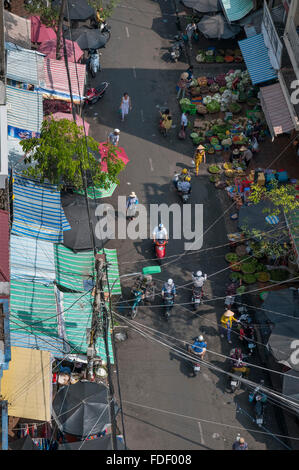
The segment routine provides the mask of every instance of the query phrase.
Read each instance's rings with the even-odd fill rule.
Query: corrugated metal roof
[[[40,87],[40,91],[44,94],[54,96],[60,99],[70,100],[70,96],[67,73],[64,61],[60,61],[52,59],[45,58],[44,62],[45,82],[45,87]],[[69,61],[69,68],[72,91],[73,99],[75,102],[80,101],[84,95],[84,89],[86,73],[86,64],[76,64]],[[78,75],[79,85],[78,87],[77,75]]]
[[[9,215],[7,211],[0,210],[0,282],[6,283],[10,281],[9,260]]]
[[[39,86],[44,86],[45,82],[44,77],[44,55],[36,51],[23,48],[9,42],[5,43],[7,62],[7,77],[14,80],[24,83],[33,84]]]
[[[71,228],[65,216],[61,203],[61,198],[60,193],[55,185],[38,183],[28,178],[25,178],[15,174],[13,186],[14,199],[13,206],[14,215],[12,229],[12,234],[36,238],[54,243],[59,243],[63,242],[63,231],[68,230]]]
[[[8,160],[9,168],[12,169],[17,172],[21,173],[26,167],[25,163],[24,162],[24,156],[25,158],[24,152],[20,144],[20,139],[15,138],[8,136],[7,142],[8,154]]]
[[[5,41],[9,41],[23,47],[30,49],[31,45],[31,21],[27,19],[11,13],[4,9],[4,21],[5,37]]]
[[[47,285],[53,282],[55,278],[54,247],[52,243],[33,238],[11,235],[10,242],[10,255],[11,279],[39,282]]]
[[[43,112],[42,95],[38,92],[21,89],[10,86],[6,86],[7,102],[7,121],[8,125],[18,128],[34,132],[40,132],[41,125],[43,120]]]
[[[262,98],[262,105],[264,100],[264,102],[266,109],[266,113],[270,120],[274,133],[276,136],[285,132],[289,132],[290,130],[294,129],[294,125],[280,84],[275,84],[263,87],[260,90]]]
[[[277,78],[277,72],[272,68],[267,48],[264,42],[262,33],[257,35],[249,38],[238,42],[253,84],[256,84],[268,81]]]
[[[221,2],[225,15],[229,22],[235,21],[239,20],[245,16],[252,10],[254,5],[252,0],[221,0]]]
[[[18,332],[11,332],[10,339],[11,337],[11,345],[17,347],[47,351],[51,353],[54,357],[59,358],[63,358],[66,352],[64,348],[64,341],[59,338],[55,338],[48,336],[37,336],[38,333],[32,334],[22,331]]]

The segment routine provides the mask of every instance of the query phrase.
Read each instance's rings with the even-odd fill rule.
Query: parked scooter
[[[197,311],[198,307],[200,306],[203,294],[202,287],[193,287],[191,300],[194,311]]]
[[[164,316],[166,320],[168,320],[170,316],[171,309],[173,308],[174,302],[174,295],[171,293],[166,292],[164,295],[163,299],[164,305],[163,310],[164,308]]]
[[[165,257],[166,253],[166,244],[168,243],[167,240],[161,240],[157,239],[155,242],[155,253],[159,263],[161,260],[162,259]]]
[[[178,60],[181,56],[183,51],[184,43],[183,39],[178,35],[177,34],[174,38],[174,42],[173,43],[169,49],[170,56],[172,61],[175,62],[179,61]]]
[[[92,88],[88,89],[84,100],[84,104],[94,104],[101,99],[104,95],[110,83],[106,82],[102,82],[97,88]]]
[[[101,70],[99,56],[102,55],[101,53],[94,49],[90,49],[89,52],[89,56],[87,64],[87,68],[91,74],[92,77],[94,78],[99,70],[100,72]]]
[[[267,402],[267,395],[265,394],[261,391],[261,387],[263,386],[264,382],[265,381],[261,380],[260,385],[256,387],[254,391],[253,392],[249,394],[249,402],[251,403],[255,402],[255,421],[258,426],[262,426],[264,422],[265,407]]]

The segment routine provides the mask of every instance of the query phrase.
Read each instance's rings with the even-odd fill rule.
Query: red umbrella
[[[73,42],[69,40],[66,40],[66,47],[67,55],[68,59],[72,62],[78,62],[84,53],[76,42]],[[51,59],[56,59],[57,38],[43,42],[39,45],[38,51],[44,54]],[[63,48],[63,44],[61,41],[61,56],[63,57],[64,52]]]
[[[44,24],[42,24],[39,16],[32,16],[30,17],[31,23],[31,41],[35,43],[35,42],[39,43],[50,40],[56,40],[56,35],[55,31],[51,28],[46,27]]]
[[[107,172],[107,162],[104,160],[103,162],[103,158],[107,156],[108,150],[108,146],[106,142],[104,142],[99,144],[99,149],[101,156],[101,168],[103,172]],[[117,153],[117,157],[123,161],[125,165],[130,161],[125,151],[122,147],[115,147],[116,153]]]

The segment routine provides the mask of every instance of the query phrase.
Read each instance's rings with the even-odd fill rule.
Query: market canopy
[[[30,17],[31,25],[31,41],[34,43],[39,43],[50,40],[56,40],[56,35],[55,31],[51,28],[45,26],[41,21],[39,16],[35,15]]]
[[[93,249],[92,236],[89,229],[89,222],[85,198],[83,196],[75,194],[62,194],[62,203],[65,214],[72,229],[64,232],[63,242],[64,246],[74,251],[91,250]],[[97,205],[94,201],[90,201],[90,213],[93,230],[95,245],[97,249],[102,249],[102,243],[106,242],[108,238],[106,234],[103,240],[97,237],[98,232],[96,229],[97,225],[100,220],[100,217],[96,216],[95,213]]]
[[[186,7],[191,8],[196,11],[200,13],[205,13],[221,11],[221,7],[220,0],[183,0],[183,3]]]
[[[80,48],[78,44],[69,40],[65,40],[66,45],[66,49],[68,60],[72,62],[78,62],[81,58],[83,56],[83,52]],[[45,56],[51,59],[56,59],[57,38],[51,40],[45,41],[41,43],[38,49],[39,52],[45,54]],[[64,45],[62,41],[60,50],[62,59],[64,57]]]
[[[25,48],[30,49],[31,47],[31,22],[27,19],[13,14],[6,10],[4,10],[4,21],[5,41],[13,43]]]
[[[207,38],[224,39],[229,39],[235,37],[241,30],[240,26],[236,25],[230,25],[226,20],[222,14],[218,14],[213,16],[205,15],[200,21],[197,25],[198,30]]]
[[[80,381],[72,385],[61,387],[58,391],[53,401],[53,416],[61,432],[81,437],[85,437],[97,434],[103,431],[106,425],[111,424],[108,388],[103,384]],[[113,399],[116,414],[119,408]]]
[[[16,327],[16,331],[10,331],[10,338],[11,346],[22,348],[32,349],[37,350],[48,351],[54,357],[59,359],[66,358],[66,354],[69,350],[63,339],[56,337],[49,336],[45,335],[38,331],[40,325],[38,322],[36,325],[37,328],[35,333],[28,332],[23,329],[18,330],[18,327]]]
[[[7,108],[7,116],[8,132],[11,137],[22,139],[26,137],[33,137],[40,132],[43,116],[43,111],[42,98],[41,94],[35,91],[31,91],[6,85],[6,94],[8,107]]]
[[[51,421],[51,415],[52,363],[50,353],[45,351],[38,351],[30,349],[11,347],[11,359],[9,369],[4,371],[1,383],[1,396],[8,401],[8,415],[11,416],[28,419],[32,421]]]
[[[244,40],[238,41],[239,46],[241,51],[249,73],[251,80],[254,85],[259,83],[268,82],[266,81],[277,79],[277,72],[273,68],[270,61],[268,50],[265,44],[264,39],[262,33]]]
[[[63,233],[71,228],[65,215],[61,203],[60,191],[58,191],[56,186],[46,183],[39,183],[34,180],[14,174],[13,191],[14,196],[13,205],[13,217],[12,234],[30,237],[54,243],[58,243],[63,241]]]
[[[54,282],[55,278],[54,247],[53,243],[48,242],[34,238],[18,236],[12,234],[10,238],[10,263],[11,279],[26,281],[40,282],[47,285]]]
[[[67,4],[64,11],[65,19],[76,20],[83,21],[88,19],[95,15],[95,10],[89,5],[88,1],[84,0],[67,0]],[[62,0],[52,0],[52,6],[60,6]]]
[[[253,0],[221,0],[221,2],[225,16],[229,22],[237,21],[244,17],[245,16],[253,9],[254,5],[254,4]]]
[[[39,450],[37,446],[34,443],[30,435],[26,435],[25,437],[18,439],[15,440],[11,442],[9,442],[9,449],[12,450]]]
[[[64,61],[45,58],[44,62],[45,82],[45,86],[39,88],[45,98],[53,98],[67,101],[71,101],[71,99],[68,82],[68,77],[66,67]],[[86,64],[76,64],[69,61],[69,71],[72,90],[73,100],[76,103],[80,103],[84,96],[84,90],[86,74]]]
[[[105,47],[111,35],[107,32],[102,32],[98,29],[93,29],[85,27],[82,27],[72,30],[71,36],[66,32],[66,36],[76,42],[82,50],[93,49],[99,49]]]
[[[111,434],[106,435],[95,439],[88,439],[81,441],[71,442],[59,445],[58,450],[112,450],[112,438]],[[123,439],[116,436],[116,450],[127,450],[124,444]]]
[[[25,49],[10,42],[6,42],[5,45],[7,61],[7,76],[9,79],[28,84],[32,84],[38,86],[44,84],[44,55],[33,50]]]
[[[272,137],[274,137],[284,133],[287,133],[294,129],[294,123],[289,110],[285,96],[280,83],[275,84],[260,88],[261,98],[261,103],[264,114]]]

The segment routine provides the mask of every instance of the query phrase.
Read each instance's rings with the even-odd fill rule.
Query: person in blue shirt
[[[203,359],[207,349],[207,344],[204,339],[202,335],[200,335],[200,336],[196,338],[192,346],[190,347],[189,345],[189,351],[194,354],[198,355],[201,359]]]

